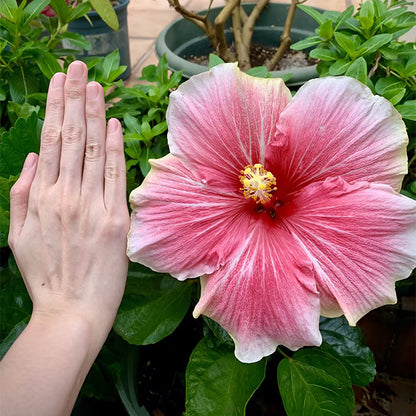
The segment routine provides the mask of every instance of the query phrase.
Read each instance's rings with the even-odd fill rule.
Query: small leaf
[[[372,37],[368,40],[363,43],[362,44],[358,52],[359,55],[367,55],[375,52],[383,46],[389,43],[392,39],[392,35],[390,34],[379,34],[381,35],[376,35]]]
[[[354,396],[350,379],[343,365],[330,355],[315,348],[298,350],[291,359],[284,359],[279,363],[277,375],[279,388],[285,409],[288,416],[320,416],[328,414],[335,416],[352,416],[354,408]]]
[[[334,61],[338,58],[337,57],[334,52],[328,49],[320,48],[313,49],[309,54],[310,57],[324,61]]]
[[[347,70],[345,74],[346,75],[354,78],[358,80],[364,84],[366,84],[367,78],[367,64],[364,58],[360,57],[354,61]]]
[[[330,40],[332,37],[334,32],[333,28],[333,24],[332,20],[328,20],[326,21],[320,25],[318,35],[319,33],[319,36],[326,40]]]
[[[209,54],[209,67],[210,69],[217,65],[225,63],[224,62],[218,55],[214,54],[210,53],[212,54]]]
[[[404,119],[406,119],[416,121],[416,100],[409,100],[402,104],[397,106],[396,108]]]
[[[362,26],[364,30],[368,30],[369,29],[373,26],[374,20],[374,12],[375,14],[374,7],[372,1],[365,1],[365,2],[361,4],[359,12],[357,18],[361,23]]]
[[[301,40],[291,45],[290,48],[293,50],[301,50],[315,46],[323,42],[322,38],[318,36],[314,35]]]
[[[16,0],[2,0],[0,3],[0,14],[2,14],[9,20],[13,22],[15,21],[14,16],[14,14],[18,8],[18,6]]]
[[[341,13],[335,22],[334,31],[338,30],[338,28],[342,26],[344,22],[352,16],[354,12],[354,6],[352,5],[345,10]]]
[[[252,76],[254,77],[265,78],[268,76],[269,72],[266,66],[259,66],[250,69],[246,71],[247,74]]]
[[[266,359],[252,364],[247,364],[239,362],[228,348],[212,348],[205,337],[195,348],[191,355],[186,371],[186,416],[244,416],[247,403],[265,377]]]
[[[356,53],[356,48],[354,43],[350,36],[347,36],[339,32],[335,32],[334,35],[335,39],[341,48],[351,57],[355,57]]]
[[[22,26],[26,26],[25,25],[30,23],[35,17],[39,16],[39,15],[44,8],[50,3],[50,0],[33,0],[23,9],[22,16]]]
[[[119,28],[119,23],[118,18],[110,1],[108,0],[89,0],[92,6],[105,23],[112,29],[116,32]]]
[[[312,7],[301,4],[300,3],[297,7],[301,10],[306,13],[310,16],[318,23],[321,25],[322,24],[325,22],[325,18],[324,17],[319,11]]]
[[[377,94],[381,95],[390,101],[394,105],[398,104],[404,96],[406,92],[406,83],[395,77],[384,77],[386,78],[381,78],[376,82],[375,86],[375,90]]]
[[[322,317],[320,321],[320,329],[323,339],[323,343],[319,349],[329,353],[341,362],[347,370],[353,384],[359,386],[366,386],[373,381],[376,371],[374,357],[371,351],[366,345],[363,337],[359,328],[350,326],[345,317],[335,318],[326,318]]]
[[[340,59],[335,62],[329,67],[329,74],[337,76],[337,75],[341,75],[345,74],[345,73],[351,65],[351,61],[343,59]]]

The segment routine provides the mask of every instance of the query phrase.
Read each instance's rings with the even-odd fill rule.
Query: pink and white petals
[[[264,79],[251,77],[239,70],[236,64],[224,64],[214,67],[211,71],[194,76],[171,94],[167,117],[169,128],[168,140],[171,153],[179,157],[188,166],[217,167],[232,179],[248,164],[264,163],[266,145],[274,138],[275,126],[281,112],[291,99],[291,94],[281,79]]]
[[[349,184],[338,177],[328,179],[322,183],[314,183],[305,188],[293,202],[296,206],[295,214],[284,220],[288,227],[301,243],[304,250],[314,263],[318,288],[323,295],[321,301],[323,315],[336,316],[342,311],[351,325],[355,325],[360,318],[373,309],[386,304],[396,303],[395,281],[408,277],[416,264],[416,201],[396,193],[387,185],[364,183]]]
[[[272,156],[272,163],[280,167],[285,173],[294,190],[313,182],[319,182],[330,176],[341,176],[349,182],[356,180],[389,184],[398,192],[403,178],[407,171],[406,146],[408,142],[405,125],[399,114],[389,102],[381,97],[373,95],[369,88],[352,78],[346,77],[327,77],[310,81],[301,87],[290,104],[282,113],[278,124],[277,143]]]
[[[235,342],[235,355],[240,361],[249,363],[258,361],[263,357],[272,354],[280,343],[293,350],[309,345],[321,345],[321,336],[319,330],[319,296],[316,286],[312,263],[302,252],[300,245],[283,229],[264,227],[261,221],[253,223],[250,232],[245,238],[244,243],[235,254],[231,261],[212,274],[202,278],[202,291],[201,298],[194,311],[194,317],[204,314],[218,322],[231,335]]]
[[[168,155],[161,159],[151,161],[152,168],[141,186],[131,193],[130,202],[132,209],[132,221],[128,239],[128,256],[133,261],[141,263],[156,271],[169,273],[180,280],[197,277],[214,272],[224,263],[243,240],[241,236],[248,227],[248,219],[241,213],[245,200],[239,195],[233,195],[228,192],[223,193],[211,189],[206,179],[202,179],[186,167],[174,156]]]

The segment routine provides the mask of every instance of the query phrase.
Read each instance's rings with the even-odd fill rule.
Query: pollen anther
[[[276,190],[276,180],[272,173],[264,169],[263,165],[257,163],[257,164],[246,166],[241,172],[240,181],[243,186],[240,190],[242,191],[246,199],[252,198],[257,203],[265,203],[271,199],[274,191]]]

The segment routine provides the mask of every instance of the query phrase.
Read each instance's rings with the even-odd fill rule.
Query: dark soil
[[[288,49],[281,60],[273,70],[283,70],[314,65],[319,61],[309,58],[307,54],[303,51],[296,51]],[[251,47],[250,56],[251,66],[254,67],[266,65],[276,52],[277,48],[270,48],[255,44]],[[208,55],[202,55],[200,56],[193,55],[185,57],[188,61],[196,64],[208,66],[209,59]],[[230,50],[234,50],[233,45]]]

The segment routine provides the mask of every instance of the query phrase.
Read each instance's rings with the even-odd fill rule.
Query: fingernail
[[[36,154],[34,153],[29,153],[26,158],[23,166],[23,170],[24,168],[26,170],[31,168],[34,166],[36,159]]]
[[[84,65],[83,63],[79,61],[75,61],[70,64],[68,68],[68,76],[72,79],[78,79],[82,77],[84,73]]]
[[[108,130],[111,132],[115,132],[117,131],[119,127],[119,123],[117,119],[113,118],[111,118],[108,122]]]
[[[55,73],[50,82],[50,87],[59,88],[64,86],[66,77],[64,73]]]
[[[98,83],[92,82],[87,85],[87,91],[86,89],[87,99],[89,100],[93,100],[98,97],[100,87]]]

